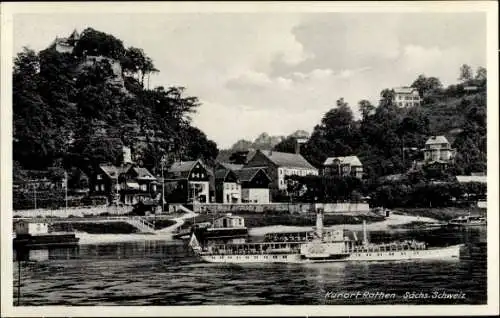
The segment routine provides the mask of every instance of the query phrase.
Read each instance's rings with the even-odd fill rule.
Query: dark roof
[[[138,180],[139,179],[156,180],[155,176],[145,168],[141,167],[135,167],[132,169],[136,172]]]
[[[293,168],[298,168],[317,169],[309,163],[302,155],[293,153],[289,153],[273,151],[265,150],[258,150],[263,154],[271,161],[278,166]]]
[[[257,173],[261,170],[262,170],[269,180],[271,180],[265,171],[264,168],[258,167],[248,167],[250,168],[245,168],[235,171],[236,174],[240,180],[240,181],[245,182],[251,181]]]
[[[227,169],[218,169],[215,173],[215,179],[217,180],[221,179],[225,179],[225,178],[229,172],[231,170]]]
[[[115,166],[113,165],[99,165],[100,169],[111,179],[117,179],[120,174],[126,171],[125,169],[128,169],[129,167],[124,168]]]
[[[210,180],[214,179],[214,172],[208,167],[200,160],[194,161],[184,161],[174,162],[168,170],[168,173],[165,179],[188,179],[190,171],[194,168],[197,163],[200,163],[206,170]],[[209,182],[212,183],[212,181]]]
[[[235,164],[223,162],[220,163],[220,164],[227,169],[235,171],[238,170],[242,169],[245,166],[242,164]]]
[[[189,173],[194,167],[198,161],[182,161],[178,162],[174,162],[168,171],[169,175],[169,177],[174,178],[183,179],[188,178],[189,174]]]

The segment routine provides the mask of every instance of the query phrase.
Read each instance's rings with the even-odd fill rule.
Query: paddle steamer
[[[372,244],[367,240],[366,222],[363,222],[363,241],[359,241],[354,233],[354,240],[346,234],[344,230],[324,231],[323,226],[323,213],[318,210],[316,221],[316,231],[311,234],[307,234],[300,240],[276,241],[256,243],[218,244],[201,245],[193,232],[188,246],[205,262],[218,263],[302,263],[325,262],[368,261],[389,261],[419,259],[458,259],[461,245],[455,245],[446,247],[430,248],[423,242],[412,241],[396,242],[385,244]]]

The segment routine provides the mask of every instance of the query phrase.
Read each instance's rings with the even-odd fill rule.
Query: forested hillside
[[[174,159],[188,160],[201,157],[209,161],[216,159],[218,151],[216,143],[208,139],[204,133],[191,125],[190,117],[200,105],[196,97],[186,96],[182,87],[158,87],[150,89],[146,84],[151,73],[158,72],[153,62],[142,49],[132,47],[126,48],[122,41],[111,35],[89,28],[83,31],[71,52],[60,53],[53,45],[39,53],[27,48],[15,57],[13,75],[13,157],[17,168],[44,170],[50,167],[65,167],[76,166],[89,173],[97,164],[104,162],[120,164],[122,160],[122,145],[129,146],[136,155],[135,161],[155,172],[159,168],[161,156],[166,152],[171,163]]]
[[[460,71],[460,83],[443,88],[438,78],[421,75],[411,85],[418,89],[424,101],[420,107],[400,108],[393,104],[393,91],[389,89],[382,90],[379,105],[375,106],[365,99],[358,104],[363,119],[355,120],[350,106],[340,97],[335,106],[323,116],[319,124],[315,126],[309,140],[301,149],[301,153],[315,166],[320,167],[327,157],[357,155],[362,162],[368,179],[375,179],[381,176],[405,172],[412,167],[414,161],[420,159],[422,149],[428,137],[432,135],[445,135],[457,151],[455,164],[449,167],[449,174],[468,174],[472,172],[486,172],[486,70],[480,67],[474,77],[468,65],[463,65]],[[293,152],[293,138],[288,138],[275,146],[274,150]]]

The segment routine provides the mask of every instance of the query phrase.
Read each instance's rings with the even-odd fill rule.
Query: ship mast
[[[368,245],[368,241],[367,230],[366,221],[367,220],[363,219],[363,245]]]
[[[320,240],[321,239],[322,241],[323,237],[323,211],[320,209],[317,210],[316,227],[316,233]]]

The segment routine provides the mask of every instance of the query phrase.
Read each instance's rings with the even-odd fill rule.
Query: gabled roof
[[[266,150],[258,150],[272,162],[278,166],[290,168],[294,168],[317,169],[309,163],[302,155],[293,153],[289,153],[281,152]]]
[[[449,143],[446,137],[441,135],[439,136],[432,136],[426,141],[425,145],[436,144],[438,144]]]
[[[215,178],[216,180],[225,179],[227,175],[230,171],[229,169],[217,169],[215,173]]]
[[[197,160],[193,161],[184,161],[174,162],[168,170],[169,177],[168,175],[168,177],[176,179],[186,179],[188,178],[191,171],[195,166],[198,162],[200,164],[206,169],[209,176],[213,175],[213,173],[200,161],[202,160]]]
[[[111,179],[117,179],[119,175],[127,170],[128,170],[129,167],[124,167],[126,168],[119,167],[112,165],[99,165],[100,169]]]
[[[270,178],[262,167],[250,167],[246,168],[243,168],[239,170],[235,171],[236,174],[240,180],[240,181],[245,182],[251,181],[258,172],[262,170],[263,173],[265,174],[269,181],[271,181],[271,179]]]
[[[156,180],[155,176],[145,168],[141,167],[133,167],[132,169],[136,172],[137,176],[137,179],[152,180]]]
[[[393,89],[396,94],[410,94],[414,91],[417,91],[417,89],[412,87],[395,87]]]
[[[362,164],[358,157],[356,156],[347,156],[343,157],[330,157],[326,159],[323,165],[325,166],[334,164],[334,160],[339,160],[340,162],[340,164],[348,164],[351,166],[362,166]]]

